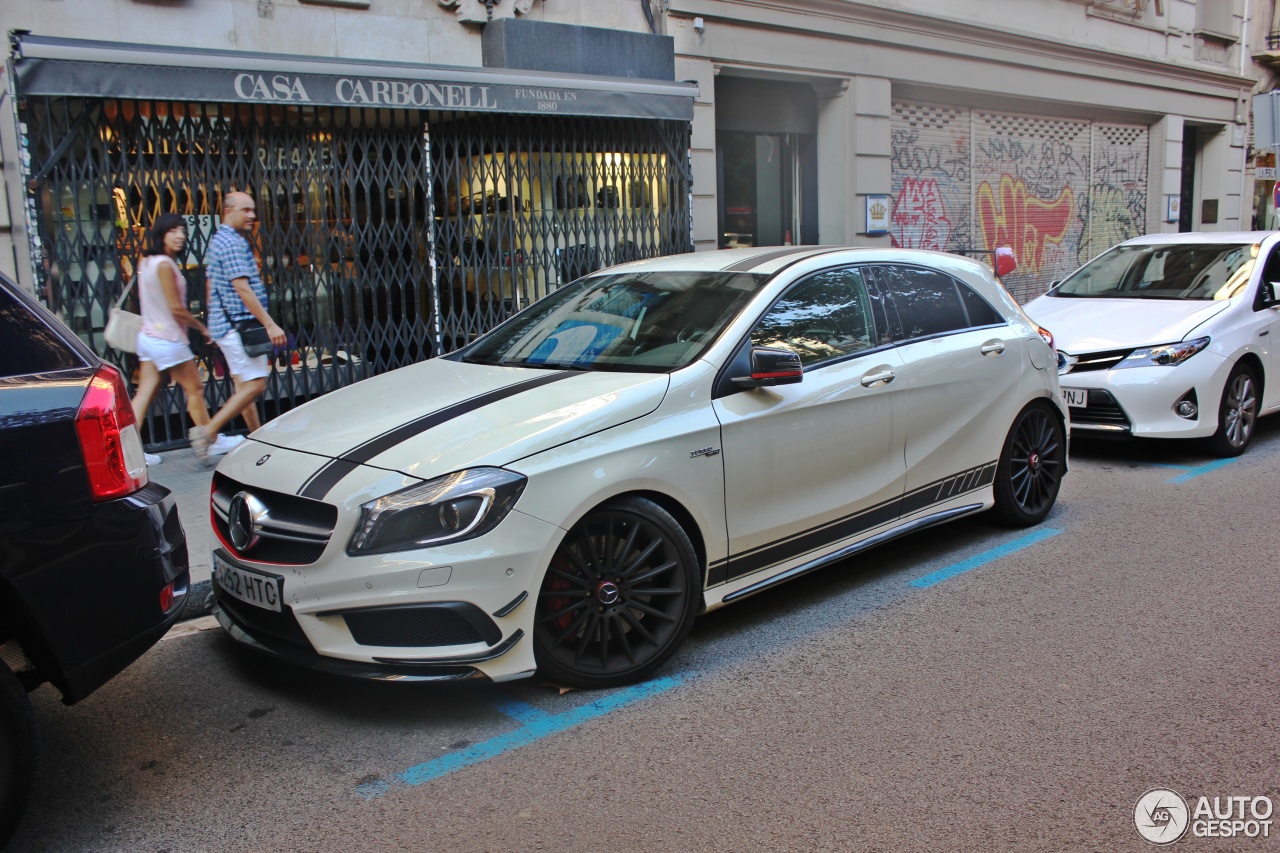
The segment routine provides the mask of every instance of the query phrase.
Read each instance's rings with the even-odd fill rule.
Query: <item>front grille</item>
[[[360,645],[390,647],[428,647],[466,645],[482,642],[492,645],[501,639],[501,631],[483,612],[471,605],[459,601],[432,604],[396,606],[348,611],[341,613],[355,641]]]
[[[1086,353],[1074,356],[1075,362],[1066,370],[1065,362],[1071,358],[1071,353],[1059,352],[1059,374],[1109,370],[1133,352],[1133,348],[1117,350]]]
[[[1088,405],[1084,407],[1075,407],[1070,409],[1071,422],[1073,426],[1095,426],[1119,428],[1126,432],[1131,431],[1131,422],[1123,410],[1111,394],[1104,390],[1088,390]]]
[[[214,587],[216,600],[224,612],[241,628],[253,638],[265,644],[283,644],[308,652],[314,652],[313,648],[289,607],[284,605],[279,613],[254,606],[240,601],[227,594],[215,582]]]
[[[229,551],[243,560],[286,565],[307,565],[319,559],[327,545],[337,520],[337,507],[308,498],[247,486],[215,472],[212,492],[213,524]],[[250,494],[264,505],[267,511],[260,521],[259,539],[246,553],[233,546],[228,523],[228,511],[233,498],[240,492]]]

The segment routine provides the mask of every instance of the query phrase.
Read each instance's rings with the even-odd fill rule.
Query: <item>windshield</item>
[[[1094,297],[1142,298],[1173,300],[1225,300],[1241,292],[1248,282],[1259,247],[1255,244],[1232,244],[1220,243],[1198,244],[1126,245],[1115,247],[1091,261],[1063,282],[1052,295],[1066,297]]]
[[[763,276],[741,273],[707,272],[652,272],[597,276],[584,279],[551,293],[457,354],[463,361],[493,365],[649,372],[665,372],[683,367],[698,358],[766,280]]]

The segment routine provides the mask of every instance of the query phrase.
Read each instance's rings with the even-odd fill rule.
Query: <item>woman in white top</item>
[[[210,420],[196,360],[188,342],[187,329],[195,329],[211,342],[207,329],[187,308],[186,281],[175,259],[186,248],[186,230],[183,218],[173,212],[160,215],[148,232],[146,245],[137,273],[142,322],[137,343],[137,354],[141,362],[140,379],[132,404],[137,422],[142,423],[157,389],[172,376],[185,390],[189,415],[196,426],[205,426]]]

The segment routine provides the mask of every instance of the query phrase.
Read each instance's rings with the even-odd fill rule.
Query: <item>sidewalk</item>
[[[189,619],[208,614],[203,604],[208,594],[211,571],[211,554],[215,539],[209,520],[209,492],[214,467],[204,467],[189,448],[160,453],[163,462],[159,465],[149,466],[148,475],[151,481],[167,487],[173,494],[177,502],[179,517],[187,537],[191,582],[187,605],[182,618]]]

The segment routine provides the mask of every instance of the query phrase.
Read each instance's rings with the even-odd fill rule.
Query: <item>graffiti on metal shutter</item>
[[[1018,270],[1004,282],[1019,301],[1027,301],[1107,247],[1146,232],[1148,128],[1049,117],[991,112],[960,107],[897,101],[893,102],[891,235],[896,246],[959,252],[990,262],[996,246],[1010,246],[1018,259]]]

